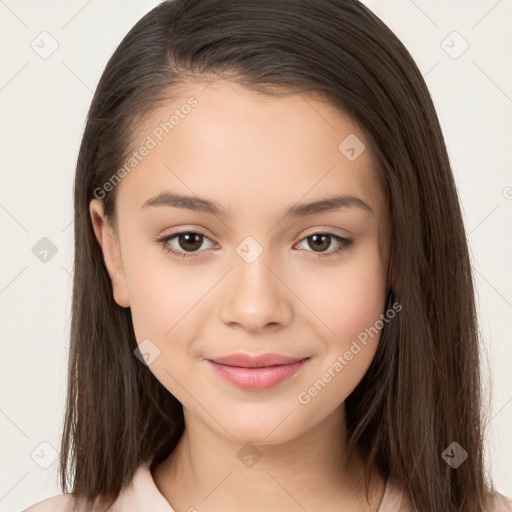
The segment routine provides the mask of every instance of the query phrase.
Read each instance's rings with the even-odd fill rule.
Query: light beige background
[[[44,498],[60,493],[57,480],[57,460],[50,464],[59,449],[65,393],[73,256],[72,195],[74,167],[87,112],[95,87],[110,55],[133,24],[159,2],[147,0],[72,0],[66,1],[0,0],[0,107],[1,111],[0,220],[1,233],[0,296],[1,333],[0,384],[0,511],[18,511]],[[512,72],[510,67],[512,0],[385,0],[366,0],[366,4],[389,25],[411,52],[426,79],[440,116],[462,201],[475,272],[481,323],[490,369],[486,384],[493,387],[492,412],[487,446],[490,470],[500,491],[512,497],[512,371],[512,269]],[[38,244],[54,245],[55,254],[48,252],[45,263],[36,256]],[[43,55],[55,45],[59,45],[51,55]]]

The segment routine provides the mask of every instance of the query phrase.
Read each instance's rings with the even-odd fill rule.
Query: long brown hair
[[[143,17],[128,33],[107,63],[91,104],[77,162],[74,193],[75,256],[67,402],[59,472],[63,490],[83,499],[115,498],[142,462],[153,460],[152,468],[171,454],[184,429],[182,405],[133,354],[137,346],[129,309],[118,306],[113,298],[111,283],[89,216],[89,202],[128,157],[137,127],[151,112],[189,81],[207,76],[223,76],[263,94],[316,92],[361,126],[375,158],[376,170],[385,187],[392,223],[391,253],[388,274],[388,308],[397,300],[402,306],[401,314],[384,326],[377,353],[365,377],[346,400],[349,454],[357,448],[365,455],[368,486],[371,468],[377,465],[385,476],[401,481],[419,512],[483,512],[492,488],[485,474],[479,340],[471,264],[457,192],[437,114],[422,75],[408,51],[388,27],[358,0],[175,0],[163,2]],[[454,470],[441,455],[454,440],[468,453],[468,459]],[[105,215],[114,220],[116,186],[103,197]]]

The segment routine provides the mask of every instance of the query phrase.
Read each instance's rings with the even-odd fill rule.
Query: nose
[[[280,276],[278,271],[274,270],[264,251],[255,261],[249,262],[235,255],[234,260],[234,267],[227,277],[222,291],[221,320],[228,326],[241,328],[252,333],[268,330],[274,331],[289,324],[293,315],[291,300],[293,294],[286,285],[286,276]]]

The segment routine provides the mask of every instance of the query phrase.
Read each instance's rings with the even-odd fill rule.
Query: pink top
[[[150,472],[150,463],[148,462],[138,467],[129,485],[123,488],[110,510],[114,512],[175,512],[164,496],[159,491]],[[22,512],[74,512],[75,498],[70,494],[63,494],[48,498],[31,506]],[[378,512],[412,512],[411,508],[401,508],[402,496],[399,485],[388,479],[383,497]],[[512,512],[512,501],[497,492],[495,505],[491,512]]]

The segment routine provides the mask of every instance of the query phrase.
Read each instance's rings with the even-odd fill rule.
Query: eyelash
[[[156,239],[156,241],[163,249],[177,257],[183,259],[197,258],[199,252],[204,252],[202,251],[198,251],[191,253],[186,253],[175,250],[169,244],[170,241],[182,234],[192,234],[202,236],[207,239],[210,240],[207,236],[200,232],[188,230],[173,233]],[[324,232],[321,231],[312,233],[300,240],[299,243],[308,238],[317,235],[325,235],[330,237],[339,243],[340,247],[333,251],[326,253],[316,253],[316,256],[320,258],[327,258],[338,254],[348,249],[352,243],[352,239],[348,239],[332,233]],[[306,251],[310,253],[314,251]]]

